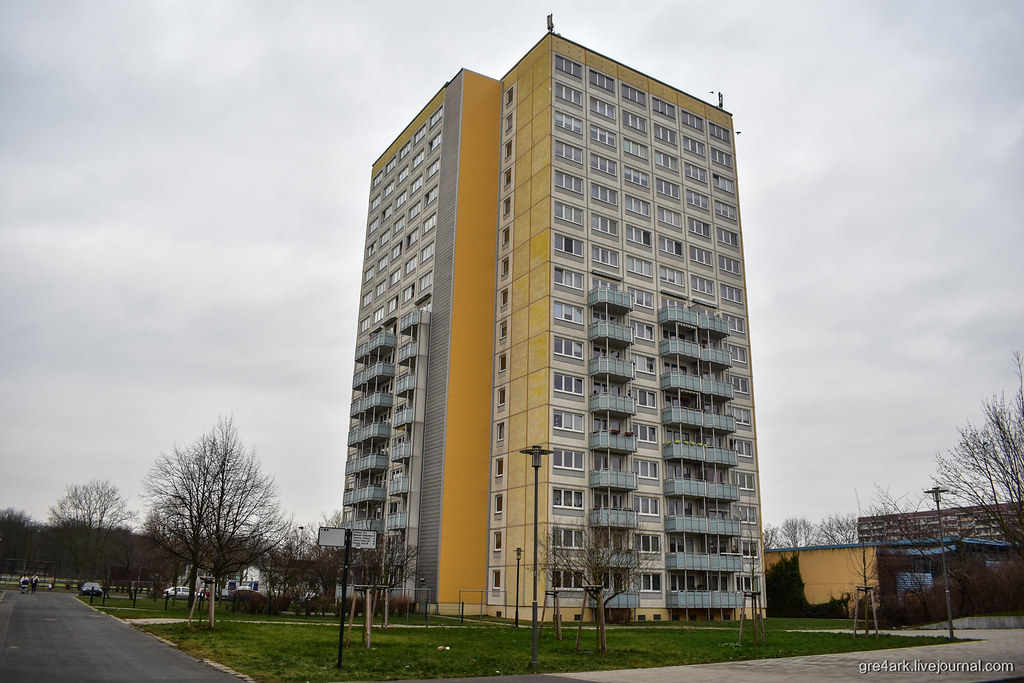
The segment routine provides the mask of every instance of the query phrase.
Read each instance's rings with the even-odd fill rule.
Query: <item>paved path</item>
[[[239,678],[200,662],[157,639],[139,631],[78,601],[71,594],[43,592],[28,594],[7,590],[0,599],[0,681],[14,683],[44,681],[48,683],[106,681],[192,681],[204,683],[238,683]]]

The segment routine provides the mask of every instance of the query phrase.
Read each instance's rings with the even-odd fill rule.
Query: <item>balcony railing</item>
[[[591,323],[589,329],[589,338],[592,342],[596,342],[615,347],[623,347],[631,345],[634,341],[632,328],[624,324],[607,321],[598,321]]]
[[[589,404],[590,411],[603,412],[620,416],[631,416],[636,414],[636,402],[632,397],[606,393],[599,393],[591,396]]]
[[[670,533],[684,533],[707,534],[727,536],[740,536],[739,520],[702,517],[689,515],[675,515],[665,517],[665,532]]]
[[[588,304],[593,307],[606,308],[609,312],[624,313],[632,310],[633,306],[632,296],[627,292],[606,287],[598,287],[590,291],[588,295]]]
[[[661,356],[675,356],[680,357],[688,361],[696,361],[700,359],[700,346],[696,343],[677,338],[672,338],[661,341],[659,345],[659,352]]]
[[[386,362],[380,362],[357,372],[353,377],[353,389],[358,389],[376,380],[393,378],[395,374],[395,364]]]
[[[709,498],[723,500],[739,500],[739,493],[737,485],[700,480],[679,478],[665,480],[663,484],[663,491],[665,496],[680,496]]]
[[[704,418],[702,412],[694,409],[673,407],[662,410],[662,422],[666,424],[676,424],[688,427],[700,427],[704,425]]]
[[[350,431],[348,441],[350,447],[362,442],[389,438],[392,429],[388,423],[378,422],[358,427]]]
[[[418,352],[418,342],[414,341],[405,344],[399,349],[396,359],[398,364],[404,366],[409,365],[411,360],[415,358]]]
[[[411,457],[413,450],[411,442],[406,441],[398,444],[394,444],[391,449],[391,460],[394,462],[398,462],[406,460]]]
[[[370,471],[379,471],[386,470],[389,465],[389,458],[384,454],[378,453],[361,457],[348,461],[346,469],[346,474],[357,474]]]
[[[386,409],[392,407],[393,403],[393,398],[391,394],[380,392],[375,392],[367,396],[357,399],[353,401],[350,410],[350,416],[355,417],[367,411],[376,411],[376,409]]]
[[[738,572],[742,570],[742,557],[737,554],[719,554],[687,553],[667,553],[665,557],[665,569],[671,571],[711,571]]]
[[[417,309],[406,314],[401,317],[399,323],[399,332],[403,334],[409,334],[414,327],[420,324],[425,324],[429,323],[430,316],[429,312],[421,309]]]
[[[409,478],[404,476],[394,478],[389,482],[388,489],[388,494],[393,496],[396,495],[407,494],[409,491]]]
[[[710,413],[704,413],[704,426],[717,431],[728,432],[736,432],[735,418],[730,415],[721,415]]]
[[[347,506],[365,502],[380,502],[386,500],[386,492],[383,486],[364,486],[359,488],[351,489],[344,491],[343,498],[343,505]]]
[[[712,396],[727,400],[734,398],[734,391],[731,384],[717,380],[706,378],[702,378],[701,392],[705,395]]]
[[[414,413],[412,409],[406,406],[395,411],[393,418],[393,425],[395,429],[411,424],[414,419]]]
[[[345,528],[362,531],[374,531],[380,533],[384,531],[384,520],[373,518],[366,518],[364,519],[347,521],[342,523],[342,528]]]
[[[663,390],[679,390],[695,392],[696,393],[701,391],[702,383],[700,376],[675,370],[662,375],[660,381],[660,388]]]
[[[610,431],[596,431],[591,433],[590,438],[590,448],[621,453],[628,453],[635,452],[636,448],[636,435],[616,434]]]
[[[731,367],[732,363],[730,351],[705,346],[701,348],[701,361],[710,363],[713,369],[717,370]]]
[[[673,442],[664,444],[662,450],[663,458],[667,460],[688,460],[733,466],[737,465],[737,456],[735,451],[731,450],[711,447],[702,444]]]
[[[407,515],[404,513],[393,513],[388,515],[387,514],[386,525],[387,530],[391,531],[404,529],[407,525]]]
[[[361,344],[356,347],[355,356],[356,362],[363,362],[379,349],[394,349],[397,343],[397,336],[392,332],[381,332],[371,336],[369,340]]]
[[[724,609],[738,609],[743,607],[743,593],[734,591],[668,591],[666,598],[666,607],[670,609],[674,608],[697,609],[719,608]]]
[[[591,526],[623,528],[633,528],[637,527],[638,514],[635,510],[621,509],[602,508],[591,510],[589,514],[589,522]]]
[[[416,385],[416,376],[414,373],[410,373],[399,378],[395,383],[395,394],[406,399],[415,389]]]
[[[635,367],[631,362],[615,358],[605,357],[598,357],[591,360],[589,364],[589,372],[591,376],[598,376],[621,381],[627,381],[635,379]]]
[[[589,471],[589,484],[591,488],[605,488],[623,490],[637,490],[637,474],[634,472],[618,470],[601,469]]]

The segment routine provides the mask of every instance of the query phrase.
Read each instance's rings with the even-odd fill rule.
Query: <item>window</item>
[[[716,163],[731,168],[732,166],[732,156],[725,152],[712,148],[711,153],[711,160]]]
[[[632,354],[632,362],[638,372],[652,374],[655,372],[656,364],[654,358],[637,354]]]
[[[632,298],[635,306],[649,308],[653,308],[654,304],[654,298],[653,293],[633,288],[629,288],[628,291]]]
[[[556,54],[554,59],[556,69],[577,78],[582,78],[582,66],[579,64],[571,60]]]
[[[435,186],[429,190],[426,197],[425,201],[428,205],[436,200],[438,196],[438,188],[439,187]]]
[[[440,147],[441,141],[441,133],[439,133],[433,137],[428,144],[427,151],[432,152],[436,150]]]
[[[582,164],[583,160],[583,153],[582,149],[567,144],[559,141],[556,141],[554,145],[554,151],[555,155],[573,162]]]
[[[370,326],[370,318],[366,318],[360,321],[360,332],[364,332],[368,330]]]
[[[617,170],[617,163],[615,160],[609,159],[593,153],[591,152],[590,163],[591,168],[611,175],[615,175]]]
[[[734,509],[737,517],[741,523],[752,524],[756,524],[758,519],[756,507],[740,506],[735,506]]]
[[[380,225],[380,218],[374,218],[371,222],[368,227],[368,233],[372,234]]]
[[[742,318],[730,315],[725,315],[725,319],[727,320],[729,326],[729,330],[731,333],[744,334],[746,333],[745,320]]]
[[[687,189],[686,194],[686,200],[687,204],[706,210],[708,209],[709,205],[708,197],[696,192]]]
[[[583,576],[582,572],[565,570],[552,570],[552,584],[555,588],[567,590],[578,589],[582,589],[586,582]]]
[[[558,373],[554,373],[554,391],[573,394],[583,396],[583,379],[578,377]]]
[[[626,260],[626,267],[627,271],[646,277],[652,277],[652,263],[632,256],[627,255]]]
[[[646,119],[628,111],[623,111],[623,124],[642,133],[647,133],[647,121]]]
[[[583,256],[583,241],[555,233],[555,250],[576,256]]]
[[[684,277],[681,271],[663,266],[659,267],[659,279],[663,282],[674,285],[683,286],[684,282]]]
[[[425,150],[421,150],[414,158],[412,164],[413,169],[417,168],[425,159]]]
[[[502,548],[502,531],[498,531],[493,533],[493,551],[500,551]],[[495,571],[495,575],[496,577],[500,576],[500,572]],[[500,587],[500,583],[496,583],[495,588]]]
[[[597,201],[601,201],[613,205],[617,205],[618,201],[618,191],[595,183],[591,183],[591,198]]]
[[[507,390],[504,388],[499,388],[497,392],[497,404],[499,408],[505,406],[507,399]]]
[[[643,92],[624,83],[621,86],[621,93],[623,98],[634,102],[644,107],[646,100],[646,94]]]
[[[724,128],[716,124],[709,122],[708,131],[711,136],[728,143],[731,141],[731,137],[729,129]]]
[[[592,69],[589,72],[589,80],[591,84],[614,93],[615,85],[615,79],[614,79]]]
[[[432,230],[437,224],[437,215],[433,214],[424,221],[422,228],[422,232],[425,234]]]
[[[379,171],[373,178],[372,183],[372,187],[376,187],[382,180],[383,176],[383,171]]]
[[[561,320],[577,324],[582,324],[583,320],[583,311],[581,307],[570,305],[555,301],[553,306],[554,316],[555,320]]]
[[[417,264],[417,257],[414,256],[405,263],[404,270],[405,274],[409,274],[416,268]]]
[[[678,212],[659,206],[657,209],[657,218],[659,222],[678,228],[682,228],[682,214]]]
[[[583,509],[583,492],[578,490],[556,488],[552,490],[552,507],[576,509]]]
[[[730,376],[731,383],[735,392],[739,394],[749,395],[749,379],[744,377],[734,376]]]
[[[613,236],[617,236],[618,232],[618,224],[616,220],[591,213],[591,227],[593,231],[602,233]]]
[[[413,299],[415,294],[415,285],[413,284],[403,289],[402,294],[402,299],[403,303],[407,302]]]
[[[592,97],[590,99],[590,111],[610,119],[615,120],[615,106],[602,100]]]
[[[499,324],[499,340],[503,340],[507,339],[508,333],[508,325],[507,321],[501,321]]]
[[[713,264],[713,255],[710,251],[694,246],[690,246],[689,252],[691,261],[704,265],[708,265],[709,266]]]
[[[739,304],[743,304],[743,294],[741,289],[739,288],[723,284],[721,290],[722,299]]]
[[[583,121],[579,119],[564,113],[556,112],[555,115],[555,124],[556,126],[577,134],[582,134]]]
[[[758,557],[759,542],[755,540],[747,541],[742,539],[741,544],[741,553],[744,558],[754,558]]]
[[[659,499],[650,497],[640,496],[634,496],[634,508],[640,515],[651,516],[659,516]]]
[[[580,225],[583,225],[583,211],[578,208],[563,204],[559,202],[554,202],[554,210],[555,218]]]
[[[554,182],[556,187],[559,187],[575,193],[582,194],[583,190],[583,183],[582,179],[568,174],[561,171],[556,170],[554,174],[555,179]]]
[[[678,200],[680,197],[680,189],[679,185],[659,178],[656,182],[656,189],[658,193]]]
[[[584,456],[583,452],[579,451],[560,449],[553,449],[552,458],[552,467],[562,469],[583,470],[584,466]]]
[[[657,435],[658,427],[652,425],[638,424],[634,423],[634,430],[637,436],[637,440],[641,442],[652,443],[657,443],[658,441]]]
[[[662,589],[662,575],[659,573],[641,573],[641,591],[655,591],[660,592]]]
[[[507,256],[506,258],[502,259],[500,263],[499,274],[503,277],[508,276],[510,272],[510,260]]]
[[[678,158],[656,150],[654,154],[654,160],[656,165],[678,173]]]
[[[683,243],[663,236],[659,236],[659,250],[663,252],[677,256],[682,256],[684,247]]]
[[[637,406],[642,407],[657,408],[656,392],[650,390],[634,388],[631,393],[636,402]]]
[[[422,276],[419,281],[419,287],[421,291],[428,289],[432,286],[433,279],[433,275],[432,270],[426,274]]]
[[[714,209],[716,214],[723,217],[733,220],[736,220],[736,208],[733,206],[716,200],[714,203]]]
[[[677,144],[677,132],[674,130],[654,122],[653,129],[655,138],[663,141],[674,146]]]
[[[726,192],[731,193],[735,193],[735,184],[733,180],[718,174],[713,174],[713,183],[715,187]]]
[[[555,87],[555,97],[562,100],[578,106],[582,106],[583,100],[583,96],[581,92],[570,87],[556,82]]]
[[[703,183],[706,183],[707,173],[705,169],[686,162],[684,165],[684,174],[688,177]]]
[[[683,149],[694,154],[702,157],[705,156],[705,148],[704,143],[698,141],[688,137],[684,136],[683,141]]]
[[[741,457],[752,458],[753,454],[752,442],[742,439],[734,439],[732,443],[737,455]]]
[[[639,478],[658,479],[658,463],[654,461],[636,459],[633,464],[633,469],[637,474]],[[656,551],[646,550],[649,552],[657,552]],[[652,537],[657,539],[658,537]],[[640,536],[638,536],[639,541]]]
[[[496,424],[496,440],[500,442],[505,440],[505,430],[506,426],[505,422],[500,422]],[[502,476],[504,472],[503,459],[499,458],[495,460],[495,476]]]
[[[555,267],[554,272],[554,279],[555,283],[568,287],[581,290],[583,289],[583,275],[577,272],[559,267]]]
[[[394,170],[397,164],[397,157],[392,157],[387,163],[384,173],[388,174]]]
[[[582,529],[561,528],[555,527],[552,531],[552,545],[556,547],[573,548],[582,548],[584,543],[584,535]]]
[[[499,494],[494,497],[494,510],[495,514],[499,514],[503,512],[503,495]]]
[[[364,282],[368,282],[372,280],[375,274],[375,271],[374,267],[370,267],[365,271],[364,276]]]
[[[506,144],[504,148],[504,156],[506,159],[511,157],[513,153],[513,142],[509,140]]]
[[[416,217],[420,214],[422,207],[422,202],[417,202],[409,209],[409,218],[412,219]]]
[[[553,342],[553,354],[578,359],[583,359],[583,343],[578,341],[555,336]]]
[[[616,145],[616,134],[613,132],[595,125],[591,125],[590,130],[590,134],[591,140],[613,147]]]
[[[710,238],[711,232],[711,227],[709,223],[692,218],[688,218],[687,223],[689,232],[697,235]]]
[[[749,409],[733,407],[733,414],[736,424],[738,425],[751,426],[751,419],[752,415]]]
[[[649,247],[652,245],[652,233],[649,231],[638,227],[626,225],[625,234],[627,241],[629,241]]]
[[[718,241],[723,244],[732,247],[739,247],[739,234],[723,228],[718,228]]]
[[[675,106],[657,98],[652,96],[652,110],[655,112],[674,120],[676,116],[675,113]]]
[[[387,281],[383,281],[378,283],[376,289],[376,295],[381,296],[385,293],[388,287],[389,283]],[[400,270],[395,272],[400,273]]]
[[[623,150],[624,152],[644,160],[648,160],[648,150],[647,146],[624,137]]]
[[[712,280],[693,275],[691,277],[691,288],[694,293],[698,293],[705,294],[709,296],[714,296],[714,290],[715,284]]]
[[[651,206],[650,202],[626,194],[624,201],[624,206],[625,210],[634,213],[647,217],[650,217],[650,212]]]
[[[594,244],[592,247],[592,261],[611,267],[618,268],[619,262],[619,253]]]
[[[506,308],[509,304],[509,291],[507,287],[501,290],[499,297],[499,304],[500,308]],[[502,365],[501,370],[505,370],[504,365]],[[504,360],[504,357],[501,358]]]
[[[641,340],[654,341],[654,329],[652,325],[635,321],[632,321],[630,324],[634,332],[634,336],[636,340]]]
[[[650,187],[649,174],[638,169],[626,166],[623,174],[624,180],[644,187]]]
[[[685,110],[681,110],[681,117],[682,123],[695,129],[703,132],[703,119]]]
[[[740,489],[754,491],[755,489],[755,474],[750,473],[735,472],[736,483]]]
[[[569,412],[557,410],[553,412],[553,427],[560,430],[578,432],[582,433],[584,428],[584,419],[582,414],[573,413]]]
[[[719,268],[724,272],[736,275],[741,275],[741,265],[739,260],[722,255],[719,255]]]
[[[733,363],[738,364],[746,365],[748,362],[747,350],[743,347],[733,345],[729,345],[730,356]]]

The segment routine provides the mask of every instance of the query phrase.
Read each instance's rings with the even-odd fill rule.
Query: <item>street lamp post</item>
[[[936,505],[938,518],[942,567],[943,573],[949,638],[953,640],[954,636],[949,583],[944,537],[944,531],[940,506],[941,494],[949,490],[936,486],[924,492],[932,495]]]
[[[534,530],[533,547],[533,589],[532,612],[532,649],[531,668],[535,670],[538,668],[538,611],[537,592],[538,570],[538,521],[539,481],[539,470],[541,466],[541,456],[552,453],[551,450],[542,449],[539,445],[535,445],[528,449],[521,450],[520,453],[531,455],[532,459],[531,465],[534,470],[534,515],[533,526]]]
[[[520,563],[523,550],[520,546],[515,549],[517,565],[516,578],[515,618],[515,627],[519,628],[519,615],[520,593]]]

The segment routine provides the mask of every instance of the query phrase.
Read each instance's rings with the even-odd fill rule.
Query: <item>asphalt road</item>
[[[238,678],[204,664],[158,640],[93,609],[66,593],[42,591],[25,594],[7,589],[0,599],[0,681],[7,683],[35,682],[121,682],[168,681],[226,683],[238,683]]]

